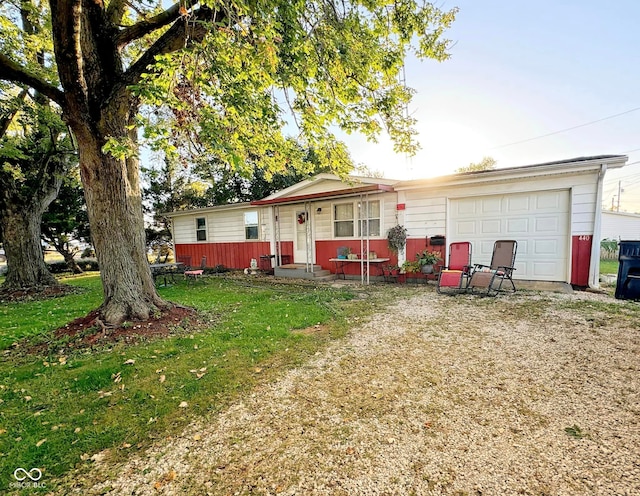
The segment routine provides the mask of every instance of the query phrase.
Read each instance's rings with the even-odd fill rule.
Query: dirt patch
[[[100,320],[98,311],[94,310],[85,316],[78,318],[55,330],[51,339],[46,343],[39,343],[22,349],[22,353],[37,354],[45,351],[53,345],[57,350],[61,345],[70,349],[81,349],[108,345],[115,342],[124,342],[128,344],[132,344],[152,338],[160,338],[174,333],[179,329],[188,327],[191,332],[201,324],[195,309],[179,306],[174,306],[143,321],[134,321],[126,322],[119,326],[106,325]]]
[[[311,335],[328,332],[328,325],[317,324],[303,329],[297,329],[290,331],[294,334]]]
[[[0,302],[14,302],[40,300],[59,297],[82,291],[82,289],[72,286],[61,284],[60,285],[46,286],[39,286],[27,288],[13,289],[0,288]]]

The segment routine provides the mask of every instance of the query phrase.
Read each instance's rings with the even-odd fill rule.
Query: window
[[[339,238],[360,236],[363,237],[377,237],[381,236],[381,202],[377,199],[376,201],[343,203],[339,204],[334,204],[333,209],[334,237]],[[356,233],[356,219],[358,228]]]
[[[207,237],[206,218],[196,218],[196,237],[197,241],[206,241]]]
[[[334,204],[334,237],[354,237],[354,207],[353,203]]]
[[[380,201],[369,201],[359,205],[359,218],[361,219],[359,227],[359,235],[364,237],[368,236],[372,237],[376,237],[380,236]],[[368,207],[368,213],[367,210],[367,205]]]
[[[250,240],[255,240],[259,239],[258,228],[258,211],[252,211],[244,213],[245,234],[245,239]]]

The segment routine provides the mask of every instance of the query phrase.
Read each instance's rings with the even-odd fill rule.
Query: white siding
[[[202,212],[197,212],[187,215],[175,217],[173,220],[175,243],[197,243],[196,236],[196,219],[205,217],[207,226],[207,240],[199,243],[226,242],[233,242],[246,241],[245,233],[244,212],[258,211],[259,221],[259,240],[268,240],[269,230],[268,209],[257,207],[247,207],[245,208],[224,209]]]
[[[601,239],[628,240],[640,240],[640,215],[634,214],[603,211],[602,216]]]
[[[405,222],[410,237],[419,237],[445,234],[447,211],[447,200],[454,198],[458,198],[545,191],[550,190],[571,190],[571,235],[593,234],[595,211],[600,206],[596,204],[596,196],[598,176],[597,172],[583,172],[573,174],[546,176],[538,178],[524,179],[455,186],[444,186],[440,188],[426,188],[422,190],[408,190],[404,192],[406,205]]]
[[[175,243],[196,243],[196,217],[206,217],[206,213],[200,215],[181,216],[173,219],[173,230],[175,238]]]

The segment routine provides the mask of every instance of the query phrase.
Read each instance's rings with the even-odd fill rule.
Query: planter
[[[434,270],[433,265],[428,264],[426,265],[422,265],[421,268],[421,272],[424,274],[432,274]]]

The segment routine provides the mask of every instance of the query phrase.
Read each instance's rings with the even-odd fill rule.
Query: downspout
[[[276,239],[276,231],[275,233],[276,226],[275,215],[275,211],[273,206],[268,206],[269,220],[269,237],[270,249],[269,254],[277,254]],[[273,263],[275,267],[277,261],[274,256]]]
[[[364,200],[362,194],[360,194],[359,202],[358,217],[358,223],[360,242],[360,266],[361,284],[364,284],[364,254],[363,219]]]
[[[589,286],[595,288],[599,287],[600,253],[601,219],[603,188],[604,179],[607,169],[607,164],[603,163],[599,174],[597,187],[593,234],[591,248],[591,253],[589,271]]]

